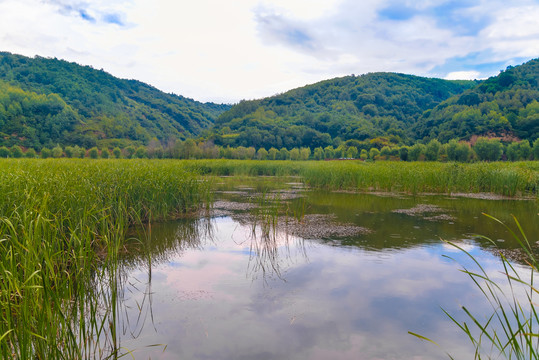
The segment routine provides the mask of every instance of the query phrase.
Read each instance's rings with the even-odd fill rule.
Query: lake
[[[516,216],[533,242],[539,237],[538,202],[531,200],[488,199],[446,195],[366,194],[307,190],[294,178],[283,181],[271,178],[243,179],[223,178],[216,180],[215,203],[211,212],[199,217],[154,224],[138,231],[144,244],[134,242],[121,264],[122,298],[118,318],[121,346],[138,359],[446,359],[449,352],[456,360],[473,358],[473,349],[464,333],[443,313],[442,308],[459,320],[466,320],[461,305],[484,317],[491,313],[481,293],[461,268],[474,265],[468,256],[443,240],[454,242],[479,259],[487,272],[502,280],[501,268],[493,245],[476,234],[488,236],[509,256],[514,256],[516,267],[525,270],[514,251],[516,245],[504,228],[481,213],[487,213],[509,223]],[[409,331],[432,338],[439,346],[410,335]]]

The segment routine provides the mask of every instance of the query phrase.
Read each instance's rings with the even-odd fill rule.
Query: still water
[[[219,184],[213,211],[206,217],[155,224],[144,230],[144,245],[126,255],[122,267],[123,298],[120,317],[121,345],[138,359],[447,359],[447,352],[457,359],[473,359],[473,351],[466,338],[443,312],[442,308],[460,320],[465,320],[461,305],[486,316],[490,313],[480,292],[460,269],[472,263],[463,253],[441,240],[455,242],[477,257],[488,272],[503,279],[493,246],[474,234],[489,235],[501,248],[510,249],[516,247],[504,229],[480,213],[486,212],[510,223],[512,214],[518,217],[532,242],[539,237],[539,208],[536,201],[508,200],[488,200],[442,195],[411,196],[404,195],[336,193],[303,190],[297,183],[276,183],[270,179],[240,184],[232,180]],[[426,336],[437,342],[439,346],[410,335],[409,331]]]

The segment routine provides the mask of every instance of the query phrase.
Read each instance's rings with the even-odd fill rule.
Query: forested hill
[[[417,139],[410,130],[425,111],[433,108],[441,102],[479,84],[472,81],[450,81],[392,73],[371,73],[360,76],[349,76],[325,81],[293,90],[283,94],[260,100],[250,101],[242,101],[217,119],[214,129],[214,142],[219,145],[289,148],[303,146],[312,148],[333,145],[340,140],[344,141],[353,139],[359,141],[382,137],[391,138],[392,142],[398,143]]]
[[[32,58],[0,52],[0,147],[17,145],[38,150],[44,147],[78,145],[86,149],[96,146],[102,148],[125,147],[129,145],[147,145],[155,138],[165,145],[171,141],[202,136],[201,140],[209,141],[221,146],[265,148],[288,148],[337,146],[344,141],[357,147],[360,141],[378,147],[426,142],[435,138],[443,142],[453,139],[468,140],[475,136],[503,137],[508,140],[524,139],[533,141],[539,137],[539,58],[515,67],[510,67],[496,76],[484,81],[451,81],[393,73],[373,73],[327,80],[264,99],[241,102],[234,106],[199,102],[180,96],[164,93],[140,81],[118,79],[103,71],[56,59],[37,57]]]
[[[103,71],[60,60],[40,57],[30,58],[0,51],[0,145],[12,146],[17,145],[39,149],[43,146],[51,147],[58,143],[64,145],[78,145],[88,148],[96,145],[113,147],[118,146],[122,147],[128,144],[146,144],[154,137],[164,143],[170,139],[183,139],[199,135],[201,131],[211,126],[217,117],[231,106],[199,102],[180,96],[164,93],[151,86],[138,81],[118,79]]]
[[[446,141],[452,138],[467,139],[474,135],[483,135],[500,137],[533,140],[538,139],[539,133],[539,59],[534,59],[522,65],[508,68],[497,76],[489,78],[477,86],[449,99],[435,107],[432,111],[427,111],[413,128],[413,132],[420,138],[432,139],[437,138],[441,141]]]

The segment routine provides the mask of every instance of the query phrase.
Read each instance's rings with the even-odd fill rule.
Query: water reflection
[[[434,359],[438,350],[429,348],[404,335],[411,329],[425,333],[442,333],[445,339],[458,339],[458,335],[445,326],[441,326],[442,319],[433,320],[434,313],[439,315],[439,304],[450,307],[451,303],[440,301],[450,293],[443,285],[455,281],[452,265],[442,259],[438,250],[427,248],[409,253],[390,252],[382,263],[371,253],[357,249],[329,247],[316,243],[308,248],[309,261],[298,261],[286,268],[280,267],[278,272],[288,280],[284,282],[277,277],[266,276],[263,282],[245,281],[245,266],[252,260],[251,245],[235,242],[235,238],[252,235],[251,229],[240,225],[230,218],[220,218],[215,221],[215,227],[218,231],[215,241],[219,249],[212,244],[204,250],[183,251],[182,256],[169,258],[169,262],[155,267],[153,271],[152,288],[160,296],[154,303],[155,330],[145,330],[133,345],[138,349],[137,358],[145,358],[151,354],[152,358],[200,358],[231,359],[244,358],[289,359],[326,358],[357,358],[357,354],[365,354],[365,358],[409,358],[421,355]],[[142,345],[166,342],[167,348],[164,353],[156,354]],[[269,256],[270,262],[262,265],[270,269],[274,256]],[[289,244],[289,251],[295,251],[295,244]],[[432,269],[438,269],[433,277]]]
[[[481,224],[471,216],[479,208],[499,213],[537,211],[534,204],[522,202],[481,204],[475,199],[456,200],[443,197],[412,198],[408,197],[391,198],[368,195],[306,193],[305,216],[331,214],[335,222],[373,230],[342,237],[302,237],[288,227],[287,218],[275,216],[271,208],[256,211],[239,207],[219,217],[176,221],[139,229],[137,236],[144,239],[131,245],[140,252],[128,251],[125,257],[124,317],[131,318],[129,334],[139,337],[123,339],[123,347],[134,350],[135,359],[329,359],[446,359],[443,349],[450,349],[454,358],[473,358],[473,350],[467,344],[467,340],[441,311],[440,306],[464,321],[459,309],[462,304],[487,317],[488,310],[481,307],[482,295],[454,263],[443,256],[448,253],[466,265],[469,261],[443,243],[440,238],[457,241],[480,260],[487,271],[495,276],[499,271],[499,261],[469,234],[486,229],[498,239],[504,236],[503,231]],[[433,204],[454,217],[453,223],[444,219],[433,221],[393,210],[412,209],[419,204]],[[408,335],[408,331],[427,335],[439,342],[441,349]],[[223,194],[223,200],[241,202],[241,195]],[[530,235],[537,236],[536,223],[532,223]],[[166,349],[149,347],[153,344],[166,344]],[[508,240],[502,246],[512,246]]]
[[[211,244],[214,236],[215,229],[211,217],[205,216],[198,218],[192,218],[180,219],[168,222],[151,224],[133,229],[123,259],[124,265],[130,268],[138,268],[147,266],[149,261],[155,264],[164,263],[168,262],[171,258],[181,256],[186,250],[202,249],[204,245]]]
[[[255,221],[250,225],[251,231],[249,237],[245,240],[249,246],[249,260],[247,268],[247,275],[252,277],[253,280],[257,279],[260,275],[265,282],[268,277],[276,276],[286,282],[282,269],[285,268],[298,261],[308,261],[307,252],[304,239],[289,235],[288,233],[279,227],[277,222],[261,225]]]

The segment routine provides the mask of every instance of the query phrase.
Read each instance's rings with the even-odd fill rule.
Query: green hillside
[[[496,76],[484,81],[451,81],[393,73],[375,73],[331,79],[263,99],[241,102],[234,106],[199,102],[180,96],[165,93],[139,81],[118,79],[103,71],[60,60],[38,57],[32,58],[0,52],[0,147],[17,145],[30,148],[77,145],[87,149],[96,146],[102,148],[125,147],[129,145],[148,145],[154,137],[164,145],[178,139],[197,138],[207,143],[225,147],[288,148],[337,146],[343,142],[358,147],[361,143],[378,147],[426,142],[435,139],[446,142],[451,139],[468,140],[476,136],[499,137],[509,140],[523,139],[533,141],[539,137],[539,58],[518,66],[510,67]]]
[[[409,130],[423,113],[449,98],[475,86],[477,82],[465,81],[450,81],[392,73],[372,73],[360,76],[349,76],[325,81],[290,91],[283,94],[260,100],[242,102],[220,116],[216,121],[214,129],[214,142],[219,145],[289,148],[303,146],[312,148],[333,145],[340,140],[365,140],[380,137],[390,137],[395,143],[415,140],[415,136]]]
[[[78,145],[88,148],[96,145],[103,146],[123,146],[129,144],[146,144],[154,137],[164,143],[171,139],[183,139],[196,136],[213,124],[215,118],[231,106],[209,103],[202,103],[180,96],[164,93],[151,86],[138,81],[118,79],[103,71],[60,60],[38,57],[32,58],[0,52],[0,145],[20,145],[26,147],[40,148],[44,146],[50,147],[58,143],[65,145]]]
[[[539,137],[539,59],[534,59],[522,65],[508,68],[497,76],[489,78],[477,86],[451,98],[425,113],[413,129],[419,138],[437,138],[441,141],[446,141],[452,138],[467,139],[474,135],[483,135],[534,140]]]

